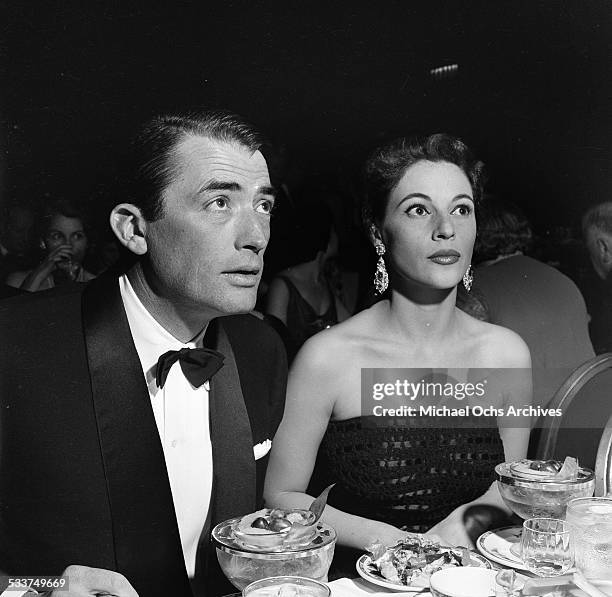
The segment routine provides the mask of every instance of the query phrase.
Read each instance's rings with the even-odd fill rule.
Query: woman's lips
[[[454,254],[439,254],[441,255],[436,255],[429,257],[430,260],[438,264],[443,265],[450,265],[454,264],[458,262],[461,256]]]
[[[454,264],[458,262],[460,258],[460,253],[454,250],[450,249],[444,250],[439,250],[429,256],[428,258],[435,263],[442,265],[450,265]]]

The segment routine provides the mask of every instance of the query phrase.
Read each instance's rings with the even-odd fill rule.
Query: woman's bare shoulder
[[[344,363],[354,362],[358,355],[370,345],[375,324],[376,314],[373,306],[351,317],[344,321],[318,333],[310,338],[303,346],[298,356],[301,360],[305,359],[326,368],[333,367],[336,371],[338,366]]]
[[[519,334],[507,328],[475,319],[463,313],[465,328],[469,341],[480,358],[485,361],[481,366],[492,367],[517,368],[529,368],[531,364],[530,352],[528,346]]]

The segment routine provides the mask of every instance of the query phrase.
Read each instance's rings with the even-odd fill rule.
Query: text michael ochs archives
[[[455,424],[477,425],[486,418],[492,426],[496,422],[506,426],[530,426],[533,419],[544,417],[562,417],[562,409],[545,407],[529,403],[532,385],[532,371],[523,369],[377,369],[362,369],[361,389],[362,401],[362,415],[379,419],[399,418],[422,419],[421,424],[429,424],[437,426],[451,426]]]

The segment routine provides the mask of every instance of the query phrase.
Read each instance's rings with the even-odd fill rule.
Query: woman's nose
[[[433,239],[449,239],[455,236],[454,227],[451,216],[449,215],[442,215],[437,218],[434,229],[433,234]]]

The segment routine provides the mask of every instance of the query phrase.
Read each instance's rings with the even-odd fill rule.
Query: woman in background
[[[11,286],[32,292],[48,289],[60,285],[72,282],[86,282],[96,277],[82,267],[88,246],[88,237],[86,229],[84,216],[73,204],[66,200],[56,200],[50,202],[46,205],[38,226],[40,238],[40,245],[45,254],[40,263],[31,270],[14,272],[7,277],[6,283]]]
[[[375,151],[366,167],[367,198],[364,221],[379,259],[374,285],[386,297],[370,308],[310,339],[298,354],[290,374],[284,418],[274,440],[265,489],[266,504],[275,507],[308,507],[312,499],[306,493],[319,449],[326,463],[329,482],[336,482],[323,518],[337,530],[339,544],[363,550],[375,540],[392,546],[409,531],[429,532],[454,545],[471,545],[463,517],[469,505],[487,504],[507,510],[495,485],[493,468],[498,462],[525,457],[529,433],[528,424],[518,429],[498,426],[494,417],[487,428],[478,420],[465,425],[432,417],[381,420],[362,410],[361,381],[362,368],[397,368],[475,370],[517,370],[510,380],[502,379],[486,400],[493,405],[529,405],[531,396],[530,357],[525,343],[512,331],[474,319],[456,308],[457,283],[471,284],[470,263],[476,232],[475,210],[482,196],[482,166],[460,140],[440,133],[426,138],[400,139]]]
[[[288,356],[290,361],[308,338],[348,318],[350,314],[341,297],[341,292],[337,282],[340,278],[335,268],[338,245],[338,238],[333,226],[333,218],[329,208],[325,203],[316,201],[305,201],[296,214],[295,236],[292,245],[297,263],[279,273],[272,281],[266,297],[266,315],[275,317],[286,325],[289,337]]]

